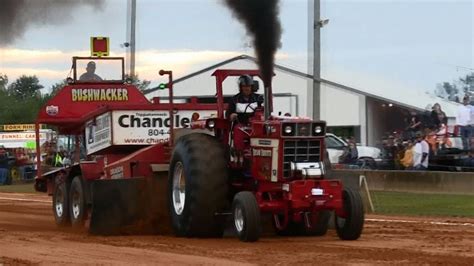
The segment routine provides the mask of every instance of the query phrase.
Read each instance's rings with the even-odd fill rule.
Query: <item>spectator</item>
[[[0,185],[5,184],[7,183],[8,175],[8,156],[5,150],[0,148]]]
[[[68,153],[64,147],[65,146],[60,145],[62,146],[59,146],[59,153],[62,158],[66,157],[68,154]]]
[[[400,162],[405,169],[409,170],[413,168],[414,160],[413,162],[414,157],[413,159],[414,149],[413,151],[414,146],[412,141],[408,141],[408,142],[405,149],[404,155]]]
[[[405,151],[405,147],[403,144],[402,140],[399,138],[395,138],[394,150],[395,152],[394,165],[396,170],[400,170],[404,168],[401,162],[401,161],[404,156]]]
[[[436,155],[438,150],[438,139],[436,133],[433,131],[429,131],[426,137],[425,136],[425,140],[428,144],[430,149],[430,153],[428,153],[432,156]]]
[[[471,150],[468,152],[467,157],[462,160],[462,164],[465,168],[464,170],[470,172],[474,170],[474,138],[471,138],[471,142],[470,144]]]
[[[469,97],[466,95],[463,99],[463,105],[458,108],[458,110],[456,118],[456,124],[459,128],[463,144],[463,149],[466,150],[470,150],[470,144],[471,130],[472,126],[470,125],[471,123],[471,108],[472,108],[469,104]]]
[[[357,163],[358,157],[358,152],[356,143],[354,138],[350,138],[348,141],[348,148],[341,157],[341,162],[345,164],[349,164],[353,165]]]
[[[79,79],[81,81],[102,81],[102,78],[96,74],[95,75],[96,65],[94,61],[89,61],[86,68],[86,72],[81,75]]]
[[[16,154],[16,163],[19,174],[20,175],[20,179],[24,179],[25,177],[26,166],[29,164],[30,164],[28,156],[26,155],[26,151],[23,149],[18,149],[17,153]]]
[[[395,169],[396,156],[397,152],[397,148],[395,144],[395,139],[393,135],[389,135],[387,140],[386,140],[384,148],[385,158],[387,162],[388,169]]]
[[[439,103],[435,103],[433,106],[431,114],[431,123],[433,126],[433,128],[431,129],[439,130],[443,124],[446,125],[447,123],[447,117],[445,113],[446,112],[443,112]]]
[[[416,112],[412,111],[411,114],[411,118],[410,116],[409,123],[407,128],[409,140],[415,138],[416,134],[417,131],[418,133],[421,129],[421,119],[417,116]]]
[[[414,149],[413,158],[414,170],[427,170],[428,168],[429,154],[429,146],[426,140],[424,135],[420,133],[416,133],[416,143]]]
[[[433,109],[433,106],[430,104],[428,104],[423,112],[420,116],[422,117],[420,118],[421,124],[421,130],[430,129],[431,129],[434,127],[433,122],[431,118],[431,113]]]

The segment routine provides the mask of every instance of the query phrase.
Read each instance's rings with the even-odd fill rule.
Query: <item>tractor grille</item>
[[[283,163],[283,177],[286,178],[290,177],[291,162],[319,162],[320,158],[321,140],[284,140]]]

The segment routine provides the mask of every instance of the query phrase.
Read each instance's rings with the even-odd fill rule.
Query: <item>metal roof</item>
[[[419,111],[426,111],[424,107],[420,107],[407,104],[395,99],[391,99],[378,95],[336,82],[324,79],[317,79],[320,83],[335,87],[339,89],[373,98],[382,101],[395,104],[396,105],[410,109],[413,109]],[[231,63],[236,61],[243,60],[248,60],[253,62],[257,64],[257,58],[244,54],[231,58],[197,71],[174,80],[174,84],[181,82],[204,73]],[[278,64],[274,64],[275,69],[292,74],[299,77],[312,80],[314,76],[294,69],[292,69]],[[144,95],[145,94],[151,93],[160,89],[156,87],[144,91]],[[448,102],[441,98],[432,100],[443,101],[443,104],[450,104],[455,105],[455,103]]]

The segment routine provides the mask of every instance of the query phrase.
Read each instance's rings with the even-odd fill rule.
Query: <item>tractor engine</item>
[[[266,123],[262,122],[257,122],[253,123],[253,133],[250,139],[251,158],[251,171],[254,177],[260,180],[264,180],[272,182],[287,182],[292,180],[307,179],[322,179],[327,171],[324,161],[325,149],[324,145],[325,127],[325,122],[315,122],[305,119],[292,119],[288,118],[283,120],[270,120]]]

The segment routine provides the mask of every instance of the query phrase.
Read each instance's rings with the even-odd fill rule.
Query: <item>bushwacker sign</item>
[[[128,96],[128,92],[126,88],[110,88],[106,89],[98,88],[86,88],[82,89],[72,89],[71,92],[72,102],[79,102],[84,101],[82,102],[103,101],[128,101],[129,97]]]

